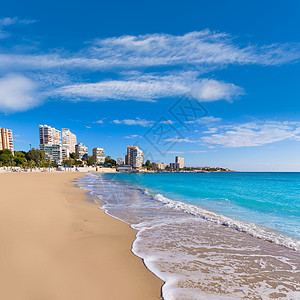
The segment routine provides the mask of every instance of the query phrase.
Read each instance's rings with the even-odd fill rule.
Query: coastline
[[[85,174],[67,173],[8,173],[0,175],[0,185],[2,196],[0,200],[1,217],[0,222],[1,253],[0,262],[0,278],[3,287],[0,293],[3,299],[62,299],[66,300],[87,299],[161,299],[160,293],[163,282],[147,270],[141,259],[134,255],[131,251],[132,244],[136,236],[136,231],[124,223],[108,215],[96,205],[86,200],[86,191],[76,186],[74,181]]]
[[[165,281],[162,290],[163,299],[239,299],[243,298],[252,299],[268,298],[285,299],[298,299],[300,294],[300,281],[299,272],[300,252],[282,246],[239,230],[231,226],[223,226],[218,222],[211,222],[194,214],[188,213],[189,208],[180,209],[178,201],[173,205],[159,201],[151,195],[140,185],[132,185],[130,181],[123,182],[108,174],[101,176],[90,174],[80,181],[94,196],[105,200],[102,207],[108,214],[129,224],[138,231],[132,250],[135,254],[143,259],[148,269]]]

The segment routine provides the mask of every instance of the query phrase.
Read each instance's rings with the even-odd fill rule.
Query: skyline
[[[157,162],[171,162],[176,155],[184,156],[187,166],[217,166],[239,171],[300,171],[299,145],[300,135],[299,71],[300,49],[298,12],[300,4],[295,1],[284,4],[278,1],[260,3],[254,0],[251,5],[234,1],[226,5],[219,0],[209,4],[193,1],[184,4],[180,1],[161,4],[155,1],[151,7],[135,2],[125,4],[117,0],[115,9],[111,4],[88,1],[85,6],[63,4],[55,11],[58,2],[54,1],[46,12],[45,5],[31,0],[27,6],[17,0],[18,6],[5,2],[0,20],[0,126],[14,130],[15,150],[28,150],[29,144],[38,149],[38,125],[45,124],[58,128],[70,128],[88,148],[102,147],[113,157],[124,157],[126,146],[136,143]],[[183,96],[201,104],[202,110],[198,116],[184,124],[177,120],[171,109]],[[157,147],[150,142],[148,133],[151,128],[161,124],[171,127],[171,135],[164,140],[173,146],[169,149]]]

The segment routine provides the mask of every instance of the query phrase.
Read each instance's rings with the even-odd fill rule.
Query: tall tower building
[[[175,159],[175,163],[178,164],[179,168],[180,169],[184,168],[184,158],[182,157],[176,156]]]
[[[105,152],[103,148],[94,148],[93,151],[93,159],[94,163],[98,163],[103,164],[105,163]]]
[[[75,153],[75,146],[77,143],[77,136],[70,131],[69,129],[63,128],[62,129],[62,141],[63,149],[67,149],[69,152],[70,153]]]
[[[61,145],[61,131],[58,130],[50,126],[46,125],[39,125],[39,129],[40,143],[42,145]]]
[[[50,160],[56,162],[57,164],[61,164],[62,160],[62,156],[61,135],[61,131],[58,130],[50,126],[46,125],[40,125],[39,128],[40,146],[40,150],[44,152],[46,160]]]
[[[83,160],[87,159],[88,155],[88,150],[87,146],[86,146],[81,143],[80,143],[75,146],[75,152],[77,159],[82,160]]]
[[[3,128],[0,128],[0,150],[8,149],[11,150],[12,154],[14,152],[13,137],[13,135],[12,130]]]
[[[134,146],[130,145],[131,146],[127,146],[127,154],[125,157],[126,164],[131,166],[132,168],[137,169],[141,168],[144,160],[143,153],[143,152],[138,146]]]

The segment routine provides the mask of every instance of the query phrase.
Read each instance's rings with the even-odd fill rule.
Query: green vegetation
[[[112,159],[111,156],[107,156],[105,159],[105,165],[109,166],[110,167],[116,166],[117,165],[116,160]]]
[[[147,160],[142,166],[142,167],[147,169],[148,170],[153,170],[153,164],[149,161],[151,160]]]

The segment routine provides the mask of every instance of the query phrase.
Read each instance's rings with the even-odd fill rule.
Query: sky
[[[93,147],[103,147],[112,158],[124,157],[127,145],[137,144],[144,150],[145,158],[157,162],[173,163],[175,155],[185,157],[185,166],[218,166],[240,171],[300,171],[300,5],[299,1],[242,1],[238,0],[184,1],[55,1],[10,1],[1,3],[0,20],[0,127],[13,129],[15,149],[28,151],[30,146],[39,148],[38,124],[47,124],[58,129],[68,128],[77,135],[78,141],[88,146],[90,155]]]

